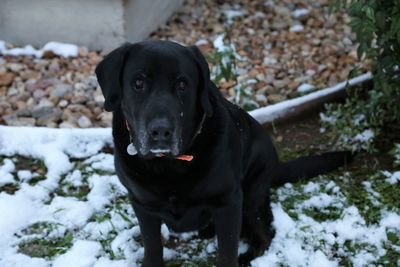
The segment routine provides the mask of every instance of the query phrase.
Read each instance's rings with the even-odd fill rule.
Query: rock
[[[289,23],[287,21],[279,20],[280,21],[275,21],[271,24],[271,28],[274,30],[283,30],[288,28],[289,27]]]
[[[59,106],[63,108],[67,106],[68,105],[68,101],[64,99],[63,99],[58,103],[58,107]]]
[[[72,85],[67,84],[63,83],[59,83],[59,84],[54,85],[54,89],[50,92],[50,96],[60,98],[64,97],[67,94],[71,93],[73,90],[73,89]]]
[[[279,94],[272,94],[268,96],[269,103],[270,101],[272,104],[284,101],[285,99],[286,101],[286,96]]]
[[[45,89],[54,83],[54,80],[50,79],[39,79],[39,80],[35,82],[31,82],[27,83],[26,88],[27,90],[32,92],[39,89]]]
[[[82,116],[78,119],[78,123],[79,127],[83,128],[87,128],[91,126],[92,126],[92,122],[91,121],[88,117],[84,116]]]
[[[279,89],[283,88],[287,86],[289,82],[289,80],[285,79],[281,80],[274,80],[272,83],[275,88],[275,89]]]
[[[75,128],[76,126],[76,125],[70,122],[66,121],[62,122],[60,125],[59,123],[59,128]]]
[[[76,83],[74,86],[75,89],[79,91],[79,90],[83,91],[87,89],[88,87],[89,86],[83,83]]]
[[[35,118],[43,118],[47,117],[52,116],[52,114],[54,110],[52,106],[37,106],[33,108],[32,112],[32,116]]]
[[[45,96],[46,96],[45,90],[44,92],[42,89],[37,89],[39,90],[35,90],[33,93],[33,98],[38,99],[40,99],[44,97]]]
[[[86,57],[87,57],[89,52],[87,47],[79,47],[78,50],[79,56]]]
[[[10,115],[12,116],[4,116],[5,123],[10,126],[34,126],[36,122],[37,121],[33,118],[25,117],[18,117],[14,115]]]
[[[268,100],[266,96],[262,94],[256,94],[255,96],[255,100],[260,103],[264,105],[268,102]]]
[[[24,69],[25,69],[26,66],[23,64],[11,62],[7,64],[7,68],[13,72],[17,73]]]
[[[27,117],[31,116],[31,113],[25,101],[17,101],[15,104],[17,111],[14,113],[16,114],[20,117]]]
[[[11,72],[7,72],[0,74],[0,86],[7,86],[11,84],[12,84],[13,81],[15,77],[15,74]]]
[[[37,124],[43,126],[48,125],[50,124],[48,123],[60,121],[62,113],[58,108],[53,107],[50,109],[46,110],[46,113],[43,112],[41,117],[38,117],[37,120]]]
[[[58,62],[59,61],[53,60],[51,64],[50,64],[48,68],[49,72],[54,73],[56,73],[60,71],[60,66]]]
[[[12,87],[8,89],[7,96],[14,96],[18,94],[19,92],[17,91],[19,90],[13,87]]]
[[[290,9],[285,6],[275,5],[274,9],[277,15],[280,16],[285,17],[289,17],[291,13]]]
[[[61,117],[62,113],[60,109],[53,106],[53,104],[47,99],[45,98],[40,101],[39,105],[38,105],[32,109],[32,117],[36,118],[37,120],[37,124],[40,125],[47,125],[48,123],[58,121]]]
[[[101,126],[108,127],[110,127],[112,123],[112,113],[110,112],[102,112],[98,117],[98,118],[101,122]]]

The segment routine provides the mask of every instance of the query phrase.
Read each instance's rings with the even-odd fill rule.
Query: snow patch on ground
[[[3,159],[0,163],[0,186],[10,182],[19,184],[19,189],[15,193],[0,192],[0,266],[5,267],[33,266],[37,267],[90,266],[101,267],[105,266],[126,267],[137,266],[143,257],[143,249],[139,240],[140,232],[137,220],[126,196],[126,190],[120,183],[115,174],[112,155],[101,151],[103,147],[111,144],[111,129],[57,129],[8,127],[0,126],[0,155]],[[321,177],[303,185],[294,185],[288,184],[276,190],[276,200],[272,205],[276,235],[269,250],[262,256],[252,262],[252,266],[278,266],[284,264],[291,266],[339,266],[342,258],[349,259],[354,266],[369,266],[385,254],[388,248],[388,232],[400,235],[400,215],[395,212],[382,209],[379,221],[375,224],[368,224],[356,206],[350,204],[339,185],[325,177]],[[162,235],[164,240],[179,240],[176,247],[164,249],[164,260],[194,261],[216,256],[217,240],[198,241],[195,237],[196,233],[177,234],[169,231],[167,227],[162,225]],[[40,258],[30,257],[19,251],[19,245],[24,242],[30,242],[38,237],[42,239],[57,238],[65,239],[68,234],[72,235],[71,245],[62,253],[50,258]],[[15,154],[43,160],[47,168],[46,179],[32,185],[27,182],[36,174],[28,170],[16,170]],[[54,225],[40,234],[24,234],[36,224],[43,222]],[[393,184],[398,183],[400,172],[391,172],[385,171],[386,183]],[[377,201],[380,195],[374,191],[372,184],[366,181],[363,185],[366,191]],[[240,251],[244,252],[247,248],[246,244],[240,243]],[[350,245],[360,246],[353,251],[346,246]],[[320,215],[327,215],[330,219],[321,220]]]
[[[34,56],[40,59],[47,52],[51,52],[57,55],[64,57],[76,57],[78,54],[78,48],[76,45],[64,43],[54,42],[49,42],[40,49],[35,49],[33,46],[29,45],[19,48],[10,48],[12,49],[7,48],[6,43],[0,40],[0,54],[6,55],[17,56]]]
[[[300,85],[297,89],[298,92],[302,93],[306,93],[314,90],[315,88],[315,86],[314,85],[308,84],[307,83],[305,84]]]

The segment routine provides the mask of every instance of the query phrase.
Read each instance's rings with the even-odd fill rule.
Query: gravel
[[[218,83],[224,95],[234,100],[239,86],[245,84],[249,99],[255,103],[252,107],[263,106],[283,101],[301,93],[305,93],[332,85],[346,79],[349,72],[357,63],[356,46],[353,42],[353,36],[348,25],[349,17],[342,13],[328,13],[328,0],[296,0],[219,1],[209,0],[201,1],[187,0],[181,8],[169,21],[152,34],[149,38],[171,40],[187,45],[197,45],[205,55],[215,52],[214,41],[218,38],[226,45],[232,44],[240,58],[237,63],[236,74],[238,78],[227,81],[223,79]],[[108,51],[91,51],[81,46],[77,57],[64,58],[51,53],[40,59],[30,56],[0,56],[0,124],[13,125],[38,125],[52,127],[109,127],[111,123],[111,114],[103,110],[104,99],[98,86],[94,72],[95,67]],[[369,69],[369,65],[363,61],[362,68]]]

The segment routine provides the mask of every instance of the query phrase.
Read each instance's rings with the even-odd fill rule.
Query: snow
[[[208,43],[208,40],[204,39],[200,39],[196,41],[195,44],[196,46],[207,45],[208,45],[209,41]]]
[[[219,36],[218,34],[213,43],[213,45],[218,52],[224,52],[228,50],[230,48],[224,44],[224,36],[225,36],[224,34],[220,34]]]
[[[0,163],[0,184],[10,183],[19,183],[20,188],[13,194],[0,191],[0,266],[5,267],[33,266],[37,267],[90,266],[101,267],[105,266],[126,267],[137,266],[143,257],[143,249],[139,241],[140,230],[129,201],[121,202],[127,192],[115,174],[112,155],[101,151],[103,147],[111,144],[111,129],[55,129],[0,126],[0,156],[5,157]],[[276,191],[277,201],[272,203],[274,218],[273,224],[276,234],[269,250],[252,262],[252,266],[278,266],[284,264],[291,266],[339,266],[340,258],[349,259],[354,266],[369,266],[386,253],[387,231],[400,234],[400,213],[383,209],[377,223],[368,224],[356,206],[350,204],[338,184],[322,176],[301,186],[287,184]],[[72,246],[64,253],[48,259],[35,258],[27,256],[18,251],[18,244],[33,239],[35,235],[20,234],[22,230],[37,222],[52,222],[57,229],[49,229],[48,234],[41,238],[62,237],[67,233],[73,233]],[[163,224],[161,230],[163,239],[181,240],[181,245],[174,249],[164,248],[164,259],[190,259],[208,257],[216,253],[216,240],[196,241],[195,233],[177,234],[169,231]],[[16,170],[16,155],[39,159],[43,161],[47,169],[46,179],[33,185],[27,183],[35,174],[28,170]],[[399,183],[400,171],[384,171],[382,182],[394,184]],[[338,218],[318,221],[305,211],[312,211],[330,215],[333,209],[339,213]],[[88,193],[82,197],[66,195],[57,192],[68,192],[68,186],[79,188],[85,184]],[[375,192],[372,181],[365,181],[363,185],[366,192],[379,204],[379,194]],[[350,252],[344,243],[357,244],[368,244]],[[110,255],[101,244],[107,240],[107,248],[115,254],[115,260]],[[285,206],[293,196],[295,201],[290,208]],[[247,245],[241,242],[240,247],[241,253],[247,249]],[[296,218],[290,214],[297,214]]]
[[[14,182],[14,178],[11,172],[15,170],[15,166],[13,162],[9,159],[5,159],[2,166],[0,166],[0,175],[1,179],[0,182],[0,186],[7,184],[10,184]]]
[[[314,181],[302,186],[302,191],[312,196],[304,201],[298,199],[294,212],[299,215],[298,221],[290,217],[281,205],[276,203],[272,205],[274,217],[273,225],[276,230],[276,234],[269,250],[262,256],[253,261],[253,266],[280,266],[283,261],[288,266],[339,266],[339,259],[332,259],[332,248],[336,245],[343,248],[339,249],[336,253],[350,260],[354,266],[371,266],[373,262],[386,253],[385,244],[387,240],[386,231],[390,229],[400,234],[400,214],[383,210],[379,224],[368,225],[355,206],[347,205],[344,195],[339,191],[334,189],[338,187],[332,182],[317,186]],[[326,207],[342,206],[342,214],[339,219],[318,222],[302,212],[311,206],[321,211]],[[284,203],[286,198],[295,194],[294,187],[281,187],[278,191],[280,202]],[[354,252],[348,251],[344,245],[346,241],[352,243],[369,244],[363,249],[358,249]],[[326,194],[319,191],[322,187],[330,188]],[[315,249],[315,244],[322,244],[319,249]]]
[[[354,141],[357,141],[363,143],[369,142],[373,139],[375,135],[373,131],[370,129],[366,129],[361,133],[357,134],[354,138]]]
[[[14,48],[8,49],[5,42],[0,40],[0,54],[6,55],[17,56],[34,56],[40,59],[45,53],[50,51],[57,55],[64,57],[76,57],[78,54],[78,48],[76,45],[64,43],[56,42],[49,42],[40,49],[36,49],[30,45],[20,48]]]
[[[291,26],[289,30],[291,32],[300,32],[304,30],[304,26],[300,24],[296,24],[296,25]]]
[[[31,171],[27,170],[20,170],[17,172],[17,176],[20,180],[24,181],[28,181],[33,178],[34,175],[33,175]],[[1,177],[1,173],[0,175]]]
[[[63,254],[56,258],[53,264],[53,267],[68,267],[72,266],[77,267],[92,267],[97,260],[97,256],[99,255],[101,248],[101,243],[97,242],[82,240],[77,240],[72,247],[67,253]]]
[[[400,171],[396,171],[392,173],[388,171],[384,171],[383,174],[387,177],[386,182],[390,183],[390,184],[394,185],[400,182]]]
[[[308,15],[310,12],[310,10],[305,8],[301,8],[303,9],[297,9],[292,12],[292,16],[297,19],[301,18]]]
[[[305,83],[305,84],[300,85],[297,89],[298,92],[302,93],[306,93],[311,91],[315,89],[315,86],[310,84]]]

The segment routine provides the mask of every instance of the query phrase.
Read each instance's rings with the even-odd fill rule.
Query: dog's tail
[[[302,157],[292,160],[285,162],[280,163],[277,171],[273,178],[272,182],[272,186],[274,187],[282,185],[286,183],[292,183],[297,181],[301,179],[308,179],[316,176],[322,174],[324,174],[337,168],[344,165],[349,164],[352,160],[354,156],[350,151],[341,151],[339,152],[330,152],[319,155]]]

